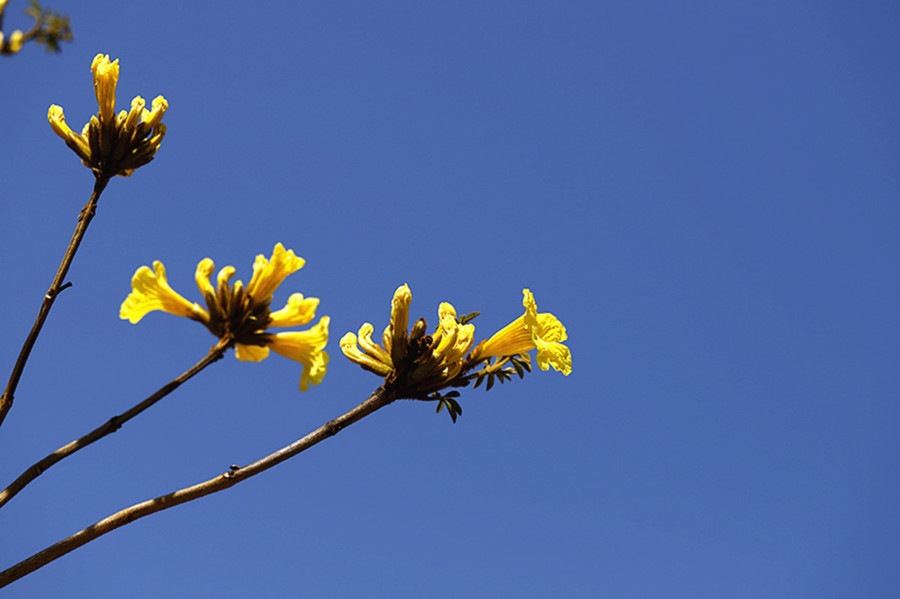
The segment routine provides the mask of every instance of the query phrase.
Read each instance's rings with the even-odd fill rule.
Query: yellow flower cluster
[[[20,30],[14,30],[10,35],[8,39],[4,39],[4,34],[0,31],[0,53],[5,54],[17,54],[21,49],[24,42],[24,33]]]
[[[14,30],[8,38],[4,39],[4,34],[0,30],[0,53],[5,54],[14,54],[20,51],[24,42],[24,33],[20,30]],[[0,19],[1,21],[8,0],[0,0]]]
[[[393,385],[400,397],[449,399],[436,392],[450,386],[460,386],[489,377],[488,389],[494,378],[530,370],[530,350],[537,350],[537,365],[544,371],[552,367],[567,376],[572,371],[571,352],[563,343],[567,338],[565,326],[551,313],[538,313],[534,297],[528,289],[523,289],[525,313],[483,342],[476,344],[470,316],[459,318],[453,306],[445,301],[439,305],[437,328],[427,335],[425,319],[417,319],[410,328],[409,311],[412,294],[407,284],[397,289],[392,300],[390,322],[381,336],[381,346],[373,340],[374,326],[365,322],[356,334],[348,332],[340,341],[342,352],[352,361],[386,379],[385,385]],[[329,358],[324,349],[328,339],[329,317],[324,316],[310,330],[272,333],[269,328],[305,325],[313,320],[319,300],[294,293],[281,310],[270,311],[273,293],[288,276],[304,266],[305,261],[278,243],[270,258],[256,256],[251,279],[246,286],[239,280],[231,282],[236,270],[230,265],[219,270],[214,285],[211,278],[216,266],[209,257],[197,265],[195,281],[205,300],[205,308],[184,298],[169,286],[162,262],[139,268],[132,279],[132,290],[120,308],[120,317],[136,324],[149,312],[158,310],[199,321],[228,347],[234,347],[238,360],[255,362],[265,359],[272,350],[304,365],[300,386],[302,391],[323,381]],[[99,183],[115,175],[128,176],[137,168],[153,160],[167,129],[161,121],[169,104],[159,95],[148,110],[140,95],[133,100],[129,111],[115,112],[119,60],[111,61],[108,55],[97,54],[91,66],[98,111],[77,135],[66,123],[62,108],[52,104],[47,115],[52,128],[95,174]],[[7,42],[0,38],[3,47],[21,47],[21,32],[16,32]],[[515,368],[502,370],[507,363]],[[0,0],[1,11],[6,0]]]
[[[492,358],[514,356],[536,349],[539,368],[547,370],[551,367],[567,376],[572,370],[570,350],[561,343],[567,339],[565,327],[556,317],[548,313],[539,314],[532,294],[528,289],[524,289],[526,313],[471,350],[474,340],[474,325],[461,323],[453,306],[445,301],[439,305],[437,330],[432,335],[425,335],[425,319],[419,319],[408,332],[411,292],[406,284],[396,290],[392,302],[390,323],[384,331],[381,347],[373,341],[374,325],[365,322],[356,334],[349,332],[340,340],[341,349],[347,358],[367,370],[387,378],[389,384],[398,385],[407,395],[421,397],[449,386],[476,366]]]
[[[83,163],[92,169],[98,177],[130,176],[135,169],[152,161],[165,135],[166,127],[161,121],[169,105],[163,96],[156,97],[147,111],[145,99],[139,96],[133,98],[130,111],[115,112],[116,90],[119,74],[118,59],[111,62],[108,55],[96,54],[91,66],[95,93],[99,108],[98,115],[93,116],[78,135],[66,123],[62,107],[53,104],[48,111],[48,120],[55,133],[81,158]]]
[[[149,312],[157,310],[199,321],[219,339],[229,340],[235,346],[235,355],[239,360],[256,362],[267,358],[270,350],[301,363],[304,367],[299,388],[305,392],[311,384],[318,385],[325,375],[329,358],[324,350],[328,339],[329,317],[324,316],[310,330],[272,333],[266,331],[272,327],[289,327],[308,324],[314,317],[319,302],[318,298],[305,298],[299,293],[292,294],[283,308],[273,312],[269,310],[273,294],[287,276],[304,267],[305,261],[279,243],[275,246],[271,259],[259,254],[256,258],[250,282],[245,287],[240,280],[229,283],[235,272],[234,266],[226,266],[219,271],[215,287],[210,279],[216,265],[207,257],[196,266],[195,281],[205,300],[206,309],[184,298],[169,286],[163,264],[156,260],[152,267],[143,266],[137,270],[132,280],[132,291],[121,306],[120,317],[136,324]]]

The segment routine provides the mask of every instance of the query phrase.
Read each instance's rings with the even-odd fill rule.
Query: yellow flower
[[[399,363],[406,358],[409,315],[409,308],[411,301],[411,291],[406,283],[395,291],[391,304],[391,314],[389,324],[383,334],[384,348],[390,356],[388,363],[394,362]]]
[[[100,125],[112,125],[115,114],[116,87],[119,75],[119,68],[118,59],[110,62],[109,55],[97,54],[92,61],[91,69],[93,76],[93,85],[99,108]]]
[[[346,333],[340,341],[340,347],[346,357],[364,368],[381,376],[387,376],[392,371],[393,365],[389,354],[382,348],[372,342],[371,336],[374,329],[370,323],[364,323],[359,332],[359,338],[352,332]]]
[[[447,302],[442,302],[439,308],[439,328],[433,336],[434,347],[433,352],[435,357],[441,359],[448,370],[444,374],[446,378],[450,379],[460,372],[463,357],[469,352],[474,341],[474,325],[470,324],[463,325],[459,324],[455,308]]]
[[[306,324],[314,318],[315,312],[320,300],[316,298],[305,298],[301,293],[295,293],[290,296],[285,307],[277,311],[270,313],[270,326],[281,327],[287,327]]]
[[[272,294],[285,278],[303,267],[305,263],[303,259],[296,256],[292,250],[285,250],[281,244],[277,244],[270,261],[262,255],[257,256],[253,269],[253,274],[250,282],[247,287],[247,293],[260,301],[271,299]]]
[[[369,323],[364,323],[360,329],[358,337],[350,331],[340,341],[341,348],[346,357],[364,368],[381,376],[387,376],[394,368],[395,363],[402,363],[406,356],[409,308],[411,301],[411,291],[405,283],[395,291],[391,304],[391,315],[389,323],[382,336],[383,347],[377,345],[372,338],[374,327]]]
[[[477,346],[473,353],[473,359],[517,355],[537,348],[537,364],[543,370],[548,370],[550,366],[566,375],[571,374],[572,366],[570,350],[561,343],[567,339],[566,329],[556,317],[549,313],[537,313],[536,303],[530,290],[524,289],[523,305],[527,311],[523,315]]]
[[[0,53],[7,54],[15,54],[20,51],[25,41],[24,34],[21,30],[14,30],[10,35],[8,40],[4,41],[4,37],[2,32],[0,32]],[[0,4],[0,15],[2,15],[2,4]]]
[[[148,266],[143,266],[138,269],[132,279],[132,291],[123,303],[120,309],[120,318],[128,320],[133,324],[139,322],[147,313],[157,310],[180,316],[191,318],[206,323],[209,319],[209,314],[197,304],[190,302],[176,292],[169,286],[164,265],[159,261],[154,261],[152,271]]]
[[[272,327],[288,327],[307,324],[314,318],[319,302],[318,298],[306,298],[300,293],[292,294],[282,309],[272,312],[270,306],[273,292],[287,276],[303,267],[304,261],[279,243],[275,246],[271,260],[262,255],[257,256],[251,281],[246,288],[240,280],[229,283],[235,272],[234,266],[227,266],[218,271],[216,287],[209,281],[216,265],[207,257],[198,264],[195,274],[195,281],[205,300],[207,309],[189,301],[169,287],[162,262],[154,262],[154,269],[144,266],[138,269],[132,280],[133,290],[121,306],[120,317],[135,324],[151,311],[158,310],[193,319],[204,324],[217,338],[228,340],[235,349],[235,355],[239,360],[256,362],[265,359],[271,350],[301,363],[304,368],[300,383],[301,391],[320,383],[326,372],[328,356],[324,349],[328,339],[329,317],[323,317],[311,330],[272,333],[267,330]]]
[[[301,363],[304,367],[299,386],[301,391],[308,391],[309,384],[318,385],[326,374],[326,368],[329,361],[329,356],[324,350],[328,340],[328,328],[330,321],[329,317],[325,316],[311,329],[307,331],[275,333],[270,341],[270,346],[272,350],[281,355]]]
[[[115,112],[116,90],[119,74],[118,59],[111,62],[108,55],[96,54],[91,66],[95,95],[99,106],[98,115],[91,118],[80,134],[76,134],[66,123],[62,108],[53,104],[48,111],[48,120],[54,132],[81,158],[83,163],[92,169],[98,177],[130,176],[135,169],[153,160],[167,129],[161,121],[168,107],[167,101],[161,95],[153,100],[151,110],[147,110],[145,100],[139,96],[132,101],[130,111]]]

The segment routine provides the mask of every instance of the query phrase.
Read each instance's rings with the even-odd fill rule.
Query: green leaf
[[[462,316],[458,318],[459,324],[465,325],[473,320],[480,315],[480,312],[476,311]]]
[[[524,368],[517,360],[513,359],[512,362],[514,368],[520,379],[525,377],[524,376]]]
[[[23,13],[37,20],[41,15],[42,9],[39,3],[33,0],[29,4],[24,10]]]

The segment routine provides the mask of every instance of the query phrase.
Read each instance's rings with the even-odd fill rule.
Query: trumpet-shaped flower
[[[339,341],[341,348],[346,357],[364,368],[385,377],[394,370],[394,365],[402,363],[406,357],[409,307],[411,300],[411,291],[405,283],[395,291],[391,304],[391,315],[389,323],[382,336],[383,347],[377,345],[372,338],[374,326],[365,322],[359,330],[359,336],[349,332]]]
[[[132,324],[136,324],[149,312],[157,310],[194,319],[206,323],[209,319],[209,314],[197,304],[190,302],[172,289],[168,283],[164,265],[159,261],[154,261],[152,271],[148,266],[143,266],[138,269],[132,279],[132,291],[120,308],[120,318],[129,320]]]
[[[267,330],[272,327],[288,327],[307,324],[313,320],[319,302],[318,298],[306,298],[300,293],[292,294],[282,309],[273,312],[269,309],[273,293],[286,277],[303,266],[304,261],[279,243],[275,246],[271,260],[262,255],[257,256],[251,283],[245,287],[240,280],[230,283],[236,271],[231,265],[220,269],[214,286],[210,280],[216,265],[207,257],[198,264],[195,274],[195,281],[206,302],[206,309],[185,299],[169,286],[163,264],[155,261],[153,270],[145,266],[138,269],[132,280],[132,291],[121,306],[120,317],[135,324],[151,311],[158,310],[202,322],[217,338],[228,340],[239,360],[256,362],[265,359],[271,350],[301,363],[304,368],[300,383],[301,391],[320,383],[326,372],[329,357],[324,350],[328,337],[329,317],[324,317],[310,330],[272,333]]]
[[[154,99],[148,111],[145,100],[139,96],[132,100],[130,111],[115,113],[116,89],[119,76],[118,59],[111,62],[108,55],[96,54],[91,66],[95,95],[99,106],[98,114],[90,119],[80,134],[76,134],[66,123],[62,107],[53,104],[48,111],[48,120],[53,130],[81,159],[84,164],[92,169],[98,177],[130,176],[135,169],[153,160],[167,129],[161,121],[168,107],[167,101],[161,95]]]
[[[448,370],[443,374],[448,378],[453,378],[461,371],[462,360],[471,348],[474,341],[474,324],[460,324],[454,307],[446,302],[442,302],[439,307],[439,328],[433,336],[433,353],[436,358],[440,358]]]
[[[325,316],[312,329],[305,331],[276,333],[271,337],[269,345],[274,352],[301,363],[304,367],[299,386],[301,391],[307,391],[310,384],[317,385],[321,382],[326,373],[329,356],[324,350],[328,340],[328,328],[330,321],[329,317]]]
[[[296,256],[292,250],[285,250],[282,244],[277,244],[270,260],[261,255],[257,256],[253,269],[253,274],[250,282],[247,287],[247,292],[259,301],[270,300],[273,292],[285,278],[303,267],[305,263],[303,259]]]
[[[359,332],[359,337],[351,332],[346,333],[340,341],[341,350],[347,358],[363,367],[363,368],[381,376],[388,376],[393,368],[390,355],[382,348],[372,342],[371,336],[374,329],[370,323],[364,323]]]
[[[547,370],[551,367],[565,375],[571,374],[572,366],[570,350],[561,343],[567,339],[566,329],[556,317],[549,313],[538,313],[533,296],[529,289],[524,289],[523,305],[526,310],[524,314],[514,321],[477,346],[473,353],[473,359],[517,355],[537,348],[537,364],[543,370]]]

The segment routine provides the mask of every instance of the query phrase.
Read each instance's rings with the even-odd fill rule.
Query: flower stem
[[[220,359],[231,345],[230,339],[223,339],[209,350],[206,356],[185,372],[162,387],[154,393],[122,414],[113,417],[103,424],[85,435],[63,446],[32,465],[14,480],[7,488],[0,492],[0,507],[2,507],[27,485],[55,464],[79,450],[108,435],[115,432],[125,423],[138,415],[172,392],[207,366]]]
[[[1,426],[13,402],[14,394],[31,351],[53,304],[59,293],[69,285],[63,282],[70,267],[80,244],[95,213],[99,197],[109,181],[107,176],[97,175],[91,196],[87,204],[82,208],[76,228],[54,279],[46,294],[35,322],[23,345],[4,392],[0,399],[0,424]]]
[[[58,542],[0,573],[0,588],[5,586],[48,564],[54,560],[111,531],[144,517],[231,487],[276,465],[335,435],[343,429],[396,400],[393,392],[381,387],[363,402],[348,412],[329,422],[295,442],[245,467],[232,466],[230,470],[214,478],[126,508]]]

